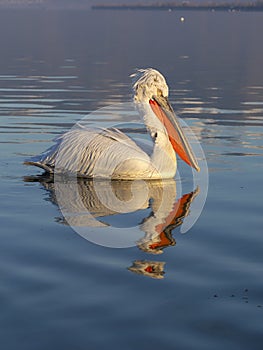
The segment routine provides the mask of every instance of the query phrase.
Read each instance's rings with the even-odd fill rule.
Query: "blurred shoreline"
[[[155,1],[151,2],[123,3],[104,3],[92,4],[85,0],[9,0],[0,0],[0,9],[19,10],[32,9],[55,10],[138,10],[153,10],[172,11],[181,10],[185,11],[189,10],[194,11],[233,11],[231,12],[240,11],[263,11],[263,0],[252,1],[240,0],[227,1],[220,2],[215,0],[202,2],[197,0],[190,1],[180,0],[167,2]]]
[[[182,1],[178,0],[180,1],[162,2],[143,3],[123,4],[103,4],[103,3],[91,6],[92,9],[97,10],[163,10],[170,11],[177,10],[181,10],[214,11],[263,11],[263,0],[253,1],[240,1],[240,0],[217,2],[219,1],[209,1],[205,2],[195,1]]]

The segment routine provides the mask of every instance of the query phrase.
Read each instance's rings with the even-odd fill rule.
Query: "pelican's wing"
[[[134,168],[134,160],[145,165],[147,163],[149,168],[150,157],[139,148],[135,142],[122,132],[116,129],[91,129],[81,126],[69,131],[58,138],[55,145],[50,148],[44,153],[39,156],[27,160],[24,164],[35,165],[44,169],[50,172],[54,172],[55,164],[57,172],[67,172],[76,174],[87,177],[112,177],[113,172],[121,168],[121,172],[130,173]]]

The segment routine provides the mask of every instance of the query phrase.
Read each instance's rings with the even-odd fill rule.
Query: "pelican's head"
[[[151,111],[150,115],[154,114],[154,118],[158,118],[165,128],[171,144],[174,150],[186,163],[194,168],[198,171],[200,170],[196,159],[184,133],[169,102],[168,97],[169,90],[165,79],[161,73],[156,70],[151,68],[139,69],[136,73],[130,76],[134,79],[133,85],[134,93],[134,101],[136,104],[146,106],[146,110],[149,111],[149,106]],[[148,121],[147,127],[151,130],[151,126]]]
[[[165,79],[161,73],[154,69],[149,68],[147,69],[139,69],[136,73],[131,76],[134,80],[133,88],[134,90],[134,100],[139,103],[142,102],[147,102],[157,96],[162,96],[168,98],[169,90]]]

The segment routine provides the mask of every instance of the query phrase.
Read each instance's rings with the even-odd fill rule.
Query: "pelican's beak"
[[[175,152],[179,155],[181,159],[198,171],[200,171],[198,164],[191,147],[187,140],[182,128],[171,106],[167,97],[161,96],[154,96],[150,101],[150,105],[153,111],[158,118],[164,125],[166,129],[171,143],[173,147]]]

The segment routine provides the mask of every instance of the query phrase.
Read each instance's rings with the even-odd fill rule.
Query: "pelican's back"
[[[150,159],[148,155],[137,146],[137,144],[126,135],[117,129],[89,129],[85,127],[78,126],[56,139],[56,144],[40,155],[27,160],[25,164],[38,166],[50,173],[54,173],[55,169],[57,173],[67,173],[76,174],[80,176],[94,178],[92,177],[111,178],[126,178],[126,179],[139,177],[141,178],[146,177],[145,173],[149,173]]]

